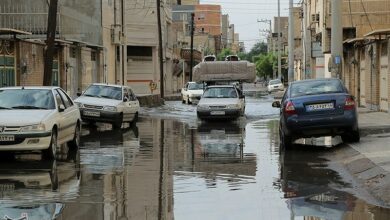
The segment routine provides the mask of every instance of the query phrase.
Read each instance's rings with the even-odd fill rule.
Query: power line
[[[363,0],[360,1],[363,8],[363,10],[367,19],[368,22],[371,29],[371,31],[373,31],[373,27],[372,26],[368,15],[366,11],[365,7],[363,3]]]

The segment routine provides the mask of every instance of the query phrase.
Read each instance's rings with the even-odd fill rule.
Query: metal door
[[[14,43],[10,41],[4,40],[0,40],[0,87],[14,86],[16,85],[15,74],[15,60],[14,47]]]
[[[382,50],[380,62],[380,110],[388,112],[389,108],[388,99],[389,101],[388,86],[388,74],[389,70],[388,65],[388,61],[387,44],[382,44]]]
[[[360,64],[360,95],[360,105],[365,106],[366,106],[366,96],[365,98],[366,92],[366,69],[365,54],[363,51],[361,56],[362,58]]]

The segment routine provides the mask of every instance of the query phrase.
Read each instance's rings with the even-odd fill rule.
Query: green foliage
[[[265,78],[270,77],[268,78],[272,78],[273,73],[273,69],[277,66],[277,58],[274,54],[270,53],[266,54],[263,54],[254,58],[258,61],[255,62],[256,66],[257,75],[260,77]]]
[[[257,43],[256,43],[250,51],[250,52],[246,54],[246,60],[250,61],[251,62],[255,62],[254,58],[261,55],[267,54],[268,48],[267,44],[263,42],[259,42]]]
[[[206,47],[205,49],[204,47],[203,55],[205,56],[209,55],[213,55],[213,54],[212,50],[208,47]]]
[[[222,50],[221,53],[220,52],[217,56],[217,60],[220,61],[224,61],[225,57],[229,55],[233,55],[233,53],[232,53],[230,48],[226,48]]]

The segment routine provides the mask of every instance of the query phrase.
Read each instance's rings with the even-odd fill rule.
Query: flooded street
[[[390,210],[371,204],[364,199],[345,174],[339,173],[330,168],[339,164],[330,160],[338,150],[348,146],[338,145],[332,148],[326,148],[307,145],[298,145],[293,150],[285,152],[279,150],[279,145],[277,111],[269,107],[272,99],[268,96],[247,99],[247,118],[231,123],[204,123],[196,119],[195,106],[187,106],[177,102],[169,102],[167,106],[157,109],[145,109],[145,115],[141,117],[136,127],[129,127],[111,131],[111,126],[84,127],[80,151],[63,151],[59,160],[55,162],[41,162],[39,155],[12,155],[2,159],[0,175],[1,204],[0,211],[0,219],[20,219],[24,216],[28,219],[82,219],[86,220],[159,219],[224,219],[390,219]]]

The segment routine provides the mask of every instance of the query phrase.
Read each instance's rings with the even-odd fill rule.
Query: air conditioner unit
[[[319,23],[320,19],[320,15],[318,14],[312,14],[312,22],[317,23]]]
[[[115,26],[112,26],[111,31],[112,44],[116,45],[120,45],[121,43],[121,38],[122,34],[121,30],[121,26],[117,25],[113,25]]]

